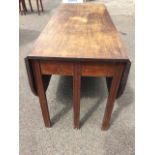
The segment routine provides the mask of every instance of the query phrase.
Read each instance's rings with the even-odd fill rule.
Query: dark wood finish
[[[26,5],[25,0],[19,0],[19,10],[22,15],[24,13],[26,16],[27,9]],[[38,15],[40,15],[40,12],[39,5],[41,8],[42,13],[44,11],[43,7],[42,0],[36,0],[37,9],[38,11]],[[32,0],[28,0],[31,12],[33,12],[33,9],[31,1]],[[23,9],[22,11],[21,6],[21,4]]]
[[[33,61],[32,64],[33,69],[34,73],[35,82],[36,84],[37,90],[39,97],[40,105],[42,112],[42,114],[44,121],[46,127],[50,127],[51,125],[50,117],[48,107],[46,96],[44,87],[43,83],[42,76],[40,68],[40,65],[38,61]]]
[[[34,72],[32,66],[32,62],[34,62],[26,57],[25,60],[25,64],[28,77],[28,79],[31,90],[34,94],[34,95],[38,96],[38,93],[36,87],[34,76]],[[48,87],[51,77],[52,73],[51,75],[43,75],[42,77],[44,86],[44,90],[46,91]]]
[[[22,0],[23,9],[24,9],[26,13],[27,11],[27,9],[25,1],[26,0]]]
[[[64,4],[59,7],[56,12],[47,25],[37,40],[29,56],[41,57],[54,58],[70,59],[74,58],[83,59],[99,59],[103,60],[107,59],[116,60],[123,59],[127,60],[128,58],[118,33],[104,5],[98,4],[91,4],[85,3],[83,4]]]
[[[31,0],[29,0],[29,5],[32,12],[33,12],[32,3],[31,5]]]
[[[84,62],[86,63],[82,63],[82,76],[96,76],[94,77],[99,76],[105,76],[110,77],[114,75],[115,69],[114,69],[116,64],[114,63],[97,62],[93,63],[95,62]]]
[[[73,100],[74,116],[74,128],[75,128],[79,129],[80,127],[80,95],[81,79],[81,66],[79,62],[77,63],[75,63],[74,66],[73,82]]]
[[[21,1],[22,0],[19,0],[19,12],[20,14],[22,12],[21,7],[21,3],[20,5]]]
[[[52,61],[40,61],[41,69],[42,74],[47,75],[55,74],[66,75],[73,75],[73,64],[72,62],[68,62]]]
[[[38,15],[40,15],[39,4],[39,0],[36,0],[37,7],[38,13]]]
[[[112,78],[112,81],[109,94],[108,99],[106,106],[106,107],[103,120],[102,125],[102,130],[106,130],[108,129],[111,116],[114,105],[114,102],[117,94],[117,90],[118,90],[122,75],[123,71],[125,66],[122,64],[118,64],[117,66],[116,64],[115,70],[115,74]]]
[[[42,0],[40,0],[40,2],[42,13],[44,11],[43,7]]]
[[[39,16],[40,14],[39,3],[40,1],[40,4],[42,12],[43,12],[43,7],[42,0],[36,0],[37,7],[38,13]]]
[[[117,63],[99,62],[81,62],[81,75],[84,76],[94,76],[96,77],[101,76],[112,77],[114,75],[115,71],[115,67],[117,64]],[[53,61],[47,60],[49,61],[42,60],[40,61],[41,73],[44,75],[58,74],[63,75],[73,75],[74,69],[74,61],[69,62],[65,61],[59,61],[57,60]],[[121,63],[124,64],[125,66],[125,63]]]
[[[52,74],[68,75],[73,76],[73,96],[74,124],[74,128],[80,128],[80,94],[81,76],[103,76],[107,78],[107,83],[109,94],[106,108],[104,118],[102,124],[102,130],[108,129],[111,116],[114,104],[115,98],[119,96],[123,93],[126,83],[130,67],[130,61],[117,31],[111,19],[105,6],[101,4],[83,3],[85,4],[64,4],[60,6],[43,31],[35,43],[30,54],[25,58],[26,66],[29,79],[30,86],[35,95],[39,96],[42,108],[45,125],[49,124],[49,116],[46,98],[45,93],[48,86],[49,81]],[[46,117],[45,111],[48,113]]]
[[[25,0],[19,0],[19,11],[22,16],[22,14],[26,15],[27,9],[26,7]],[[21,7],[22,7],[22,8],[21,9]]]

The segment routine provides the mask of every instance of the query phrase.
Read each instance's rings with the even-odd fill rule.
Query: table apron
[[[81,69],[81,76],[92,76],[96,77],[97,76],[102,76],[111,77],[115,74],[116,66],[120,63],[116,63],[112,62],[113,63],[107,62],[80,62]],[[41,73],[44,75],[50,75],[54,74],[63,75],[68,75],[73,76],[74,69],[74,65],[79,62],[74,62],[56,61],[42,61],[41,59],[40,64]]]

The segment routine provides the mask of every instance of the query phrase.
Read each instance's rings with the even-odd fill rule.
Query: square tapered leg
[[[73,105],[74,121],[74,128],[75,128],[79,129],[80,127],[80,94],[81,78],[81,67],[79,63],[75,63],[74,65],[73,78]]]
[[[50,117],[48,107],[46,96],[44,87],[43,83],[42,76],[40,68],[40,66],[39,62],[35,60],[36,61],[32,62],[33,69],[35,81],[36,86],[39,98],[40,104],[41,109],[43,118],[44,119],[44,123],[46,127],[50,127],[51,125]]]
[[[103,120],[102,125],[102,130],[107,130],[109,127],[109,125],[111,117],[112,111],[113,111],[114,103],[117,93],[118,89],[121,79],[124,68],[123,64],[118,64],[120,65],[116,66],[116,69],[114,77],[113,76],[112,81],[109,94],[107,102],[105,111]]]

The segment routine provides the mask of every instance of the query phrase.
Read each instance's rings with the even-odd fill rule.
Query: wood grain
[[[40,61],[41,70],[42,74],[47,75],[55,74],[64,75],[73,75],[73,62],[67,62],[51,61]]]
[[[112,21],[106,8],[103,4],[95,4],[86,3],[82,4],[61,4],[35,43],[29,56],[33,57],[37,57],[56,58],[71,59],[69,58],[92,59],[127,59],[127,55],[121,41],[118,33]]]
[[[29,81],[30,86],[35,95],[38,95],[44,120],[45,126],[49,127],[51,125],[47,103],[46,96],[46,90],[48,86],[52,74],[68,75],[73,76],[73,92],[74,128],[80,128],[80,96],[81,76],[103,76],[107,78],[107,83],[109,94],[105,112],[102,124],[102,130],[107,130],[109,126],[111,116],[114,105],[115,98],[120,96],[123,92],[126,84],[128,75],[130,68],[131,63],[117,31],[110,17],[106,8],[103,4],[95,4],[86,3],[82,4],[62,4],[57,10],[55,14],[51,19],[37,40],[29,55],[25,59],[26,67],[28,75]]]
[[[79,129],[80,127],[80,96],[81,80],[81,64],[79,63],[75,63],[74,66],[73,82],[73,108],[74,124],[74,128]]]
[[[37,89],[37,90],[39,97],[40,105],[42,113],[43,119],[44,119],[44,123],[46,127],[50,127],[51,125],[50,117],[49,112],[47,101],[45,91],[42,77],[39,63],[38,61],[33,61],[32,66],[32,67],[34,71],[34,76]]]
[[[109,125],[111,117],[112,111],[113,111],[114,103],[118,90],[122,75],[124,68],[124,64],[117,64],[116,68],[115,69],[115,74],[112,79],[111,84],[110,90],[107,102],[105,111],[102,123],[102,125],[101,129],[103,130],[107,130],[109,127]]]

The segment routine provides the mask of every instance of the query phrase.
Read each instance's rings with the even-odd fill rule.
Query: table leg
[[[32,3],[31,5],[31,0],[29,0],[29,4],[30,6],[31,12],[33,12]]]
[[[27,9],[26,5],[25,0],[22,0],[23,6],[26,13],[27,11]]]
[[[23,13],[25,16],[26,14],[26,8],[25,1],[23,0],[21,0],[21,4],[22,4],[23,11],[20,12]]]
[[[115,98],[116,98],[117,92],[121,79],[124,67],[124,65],[123,64],[119,64],[116,68],[116,71],[114,77],[113,76],[112,81],[109,94],[107,102],[104,116],[102,124],[102,130],[107,130],[109,127],[109,121],[110,123],[111,115],[113,110]]]
[[[81,79],[81,65],[79,63],[75,63],[77,64],[74,64],[74,68],[73,81],[73,107],[74,111],[73,109],[74,117],[74,128],[75,128],[79,129],[80,127],[80,95]]]
[[[43,7],[42,0],[40,0],[41,8],[43,13],[44,8],[43,10]]]
[[[42,109],[42,114],[44,121],[44,123],[46,127],[50,127],[51,125],[50,117],[48,107],[46,96],[44,87],[41,73],[40,69],[40,65],[38,61],[34,61],[32,65],[33,65],[33,69],[35,81],[38,94],[40,103],[41,111]]]
[[[37,5],[38,15],[40,15],[39,4],[39,0],[36,0]]]
[[[22,14],[21,5],[19,1],[19,10],[20,14]]]

